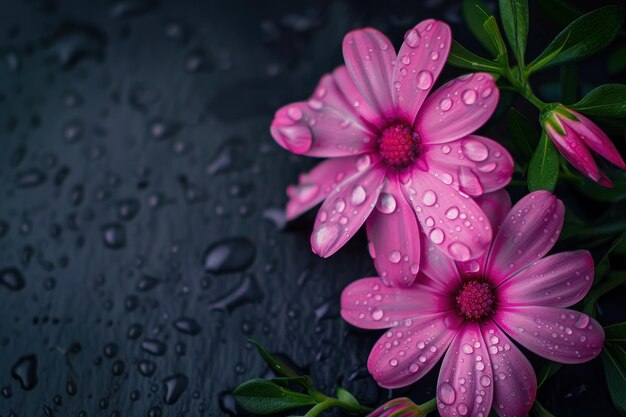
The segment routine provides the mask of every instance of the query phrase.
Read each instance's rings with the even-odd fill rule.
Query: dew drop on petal
[[[449,98],[445,98],[441,100],[439,104],[441,110],[445,112],[451,109],[452,105],[453,104],[451,99]]]
[[[413,28],[406,32],[406,33],[404,38],[405,42],[409,47],[413,48],[417,48],[419,45],[421,37],[417,29]]]
[[[451,220],[455,220],[459,215],[459,211],[457,207],[455,206],[451,206],[446,212],[446,217]]]
[[[432,73],[426,70],[425,70],[418,72],[416,79],[416,87],[422,90],[426,90],[430,88],[432,86],[433,82],[433,77]]]
[[[575,323],[574,326],[579,329],[583,329],[586,328],[590,321],[589,316],[586,315],[581,313],[578,319]]]
[[[373,311],[372,310],[371,316],[373,320],[378,321],[382,319],[384,315],[384,314],[383,310],[377,309]]]
[[[367,195],[365,189],[360,185],[358,185],[353,188],[351,195],[351,203],[356,206],[360,205],[361,203],[362,205],[365,200]]]
[[[441,402],[447,405],[453,404],[456,398],[456,392],[450,383],[444,382],[438,388],[438,397]]]
[[[457,410],[460,415],[463,416],[467,415],[468,411],[468,407],[463,403],[459,403],[457,407]]]
[[[388,193],[382,193],[380,197],[377,202],[376,208],[382,213],[386,214],[390,214],[395,211],[397,206],[397,202],[394,196]]]
[[[400,252],[396,250],[394,250],[390,252],[388,258],[390,262],[396,264],[400,262],[402,256]]]
[[[466,261],[470,259],[471,253],[469,247],[464,244],[460,242],[454,242],[449,245],[448,250],[454,259],[462,261]]]
[[[489,154],[488,148],[482,143],[478,141],[472,140],[465,140],[462,146],[464,154],[471,160],[477,162],[481,162],[487,159]]]
[[[432,242],[436,244],[439,244],[443,242],[444,238],[444,233],[441,229],[437,228],[433,228],[429,233],[429,237]]]
[[[463,102],[467,105],[471,105],[475,103],[477,98],[477,94],[475,90],[468,89],[463,92],[461,97]]]
[[[436,203],[437,199],[436,195],[433,191],[429,190],[428,190],[424,193],[422,202],[427,206],[432,206]]]

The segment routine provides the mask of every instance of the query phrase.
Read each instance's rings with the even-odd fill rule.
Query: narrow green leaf
[[[298,384],[302,386],[308,387],[312,386],[312,379],[308,376],[300,376],[296,377],[279,377],[271,378],[270,381],[274,383],[283,387],[287,387],[291,384]]]
[[[267,380],[261,379],[254,379],[244,383],[237,387],[233,393],[239,405],[247,411],[254,414],[267,415],[272,414],[291,409],[316,404],[314,400],[307,395],[286,389]]]
[[[542,364],[537,372],[537,387],[539,388],[562,367],[562,365],[558,363],[547,360],[542,363]]]
[[[526,69],[529,75],[546,66],[559,55],[566,45],[569,38],[569,33],[565,38],[560,40],[560,44],[553,50],[549,53],[545,54],[546,51],[529,64]],[[555,42],[553,41],[551,45]]]
[[[575,20],[556,36],[550,44],[530,65],[535,70],[557,64],[571,61],[591,55],[608,46],[618,33],[623,23],[625,10],[617,6],[606,6],[588,13]],[[551,59],[538,66],[539,61],[544,61],[546,57],[553,54],[558,49],[562,50]]]
[[[286,377],[296,378],[300,376],[294,371],[285,364],[276,358],[263,346],[253,339],[247,340],[254,345],[257,349],[259,353],[264,360],[272,369],[277,375],[282,375]]]
[[[626,342],[626,321],[621,323],[615,324],[604,327],[605,334],[606,340],[614,342]]]
[[[474,54],[465,48],[455,40],[453,40],[451,50],[447,62],[452,65],[462,68],[469,69],[475,71],[483,71],[487,72],[500,73],[501,67],[493,61]]]
[[[524,56],[526,48],[527,38],[529,26],[528,7],[527,0],[500,0],[499,3],[501,17],[504,31],[508,41],[512,48],[520,67],[524,67]]]
[[[620,361],[616,358],[612,352],[605,348],[603,350],[601,355],[604,366],[604,371],[610,394],[613,403],[620,414],[626,415],[626,370],[620,365]]]
[[[483,26],[485,30],[489,36],[497,52],[496,55],[496,62],[502,67],[508,67],[508,59],[506,45],[503,38],[501,34],[496,20],[494,16],[490,16],[484,23]]]
[[[626,84],[606,84],[598,87],[591,91],[581,100],[570,107],[582,113],[594,116],[613,117],[619,118],[626,117]]]
[[[538,140],[536,131],[533,124],[522,114],[512,107],[507,115],[506,122],[508,132],[513,144],[525,162],[530,161],[532,154],[532,150],[537,144]]]
[[[497,49],[495,49],[494,45],[489,36],[485,31],[483,24],[489,17],[489,10],[483,0],[463,0],[462,11],[464,18],[470,30],[478,40],[489,52],[495,56],[497,56]]]
[[[559,171],[558,154],[551,141],[543,131],[538,145],[534,152],[529,165],[528,174],[528,186],[530,191],[534,191],[544,189],[552,192],[556,185],[558,178]]]
[[[337,398],[341,401],[345,403],[354,407],[358,407],[360,405],[358,401],[350,392],[345,389],[341,387],[337,387]]]

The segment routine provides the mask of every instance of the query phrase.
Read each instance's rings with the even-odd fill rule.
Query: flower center
[[[419,137],[413,132],[409,126],[403,123],[396,123],[384,129],[378,141],[380,154],[385,163],[398,169],[405,168],[413,163],[418,154],[418,147]]]
[[[456,299],[457,308],[460,314],[471,320],[477,320],[485,318],[492,314],[495,301],[495,297],[492,288],[489,284],[477,281],[465,282],[457,294]]]

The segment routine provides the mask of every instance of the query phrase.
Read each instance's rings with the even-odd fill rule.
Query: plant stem
[[[326,397],[326,399],[320,402],[310,409],[303,417],[314,417],[318,415],[324,411],[330,408],[335,407],[343,409],[351,413],[358,414],[365,414],[371,412],[372,408],[360,405],[356,406],[342,401],[338,399],[330,397]]]
[[[324,401],[317,404],[308,411],[304,416],[305,417],[314,417],[316,416],[325,410],[333,406],[333,400],[332,398],[328,398],[328,399]]]
[[[541,111],[547,105],[535,96],[529,83],[528,82],[528,75],[524,69],[513,70],[510,68],[504,68],[502,73],[503,77],[507,80],[516,91]],[[522,71],[519,79],[514,75],[514,71]]]
[[[424,411],[424,415],[426,415],[436,410],[437,408],[436,398],[434,398],[429,401],[423,404],[419,405],[420,406],[418,407]]]

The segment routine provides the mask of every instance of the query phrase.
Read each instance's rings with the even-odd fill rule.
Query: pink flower
[[[586,176],[600,184],[612,188],[612,183],[608,177],[598,169],[590,150],[600,155],[613,164],[626,171],[626,164],[610,139],[596,124],[581,114],[559,104],[551,104],[543,111],[541,117],[542,123],[546,132],[556,147],[574,167]]]
[[[342,294],[342,317],[350,323],[361,328],[376,329],[390,328],[379,340],[372,350],[368,362],[368,369],[381,386],[391,388],[409,385],[424,376],[446,352],[439,376],[437,390],[438,411],[443,416],[487,416],[491,407],[502,417],[521,417],[530,410],[536,394],[536,379],[532,366],[509,337],[538,355],[561,363],[578,363],[587,361],[599,354],[604,340],[604,331],[597,322],[582,313],[564,308],[579,302],[591,287],[594,272],[592,256],[586,251],[565,252],[545,257],[556,241],[563,224],[564,207],[561,201],[546,191],[536,191],[523,198],[509,211],[511,204],[507,192],[501,191],[481,197],[480,202],[497,233],[489,251],[479,259],[463,263],[456,263],[429,247],[425,247],[419,281],[408,289],[381,285],[379,278],[364,278],[348,286]]]
[[[400,397],[389,401],[379,407],[366,416],[369,417],[423,417],[425,414],[423,410],[408,398],[404,397]]]
[[[451,42],[450,29],[445,23],[427,19],[407,32],[398,56],[389,40],[377,30],[369,28],[349,32],[342,43],[346,65],[324,76],[309,100],[288,105],[278,110],[271,126],[271,133],[279,144],[293,153],[330,158],[300,178],[299,184],[288,189],[287,217],[291,220],[324,200],[318,213],[311,239],[313,251],[324,258],[330,256],[346,243],[365,222],[370,243],[370,251],[380,276],[387,282],[409,286],[414,280],[420,265],[420,229],[448,256],[458,260],[472,259],[481,255],[491,240],[492,231],[480,208],[471,197],[502,188],[510,181],[514,163],[505,148],[490,139],[472,134],[488,120],[498,103],[499,92],[491,75],[482,73],[465,75],[445,84],[427,97],[447,58]]]

